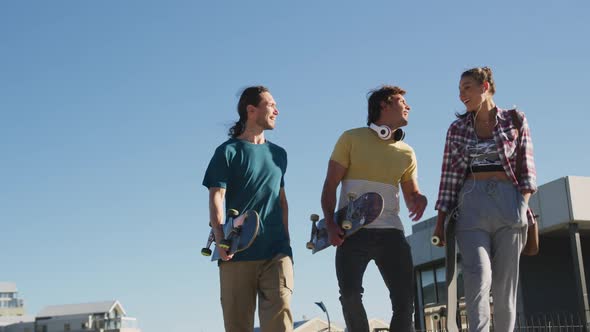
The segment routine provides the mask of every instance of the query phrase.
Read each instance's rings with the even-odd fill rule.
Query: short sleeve
[[[205,187],[210,188],[215,187],[226,188],[229,177],[229,162],[225,152],[227,152],[222,147],[216,148],[216,150],[208,166],[202,183]]]
[[[416,156],[413,150],[412,149],[410,156],[411,159],[410,164],[403,174],[402,173],[401,182],[403,182],[411,180],[416,179],[418,175],[417,172],[417,161]]]
[[[330,160],[335,161],[344,167],[349,169],[350,161],[351,141],[350,136],[345,133],[343,133],[338,140],[333,150]]]

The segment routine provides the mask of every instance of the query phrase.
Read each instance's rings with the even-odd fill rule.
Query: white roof
[[[308,320],[296,321],[294,323],[294,332],[311,332],[324,331],[328,331],[328,323],[321,319],[316,317]],[[333,322],[329,325],[331,326],[330,331],[333,332],[344,332],[344,329],[337,325]],[[253,332],[260,332],[260,327],[255,327]]]
[[[0,292],[5,292],[12,293],[17,292],[16,284],[11,282],[0,282]]]
[[[104,313],[108,313],[117,307],[123,315],[127,315],[119,302],[114,300],[115,301],[110,301],[89,303],[77,304],[57,305],[45,307],[37,316],[37,318],[46,317],[64,316],[73,315],[89,314]]]
[[[389,324],[382,320],[373,318],[369,320],[370,329],[381,328],[388,328],[389,326]]]
[[[328,324],[327,322],[319,318],[314,318],[304,321],[294,322],[294,332],[307,332],[324,331],[328,331]],[[333,332],[343,332],[344,329],[334,324],[334,322],[331,322],[330,325],[331,328],[329,330]]]

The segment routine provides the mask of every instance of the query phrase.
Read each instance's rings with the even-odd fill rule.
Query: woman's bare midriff
[[[467,179],[482,180],[495,179],[501,181],[511,181],[511,179],[507,176],[505,172],[499,171],[495,171],[493,172],[484,172],[470,173],[467,177]]]

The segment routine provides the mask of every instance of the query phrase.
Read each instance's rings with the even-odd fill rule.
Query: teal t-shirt
[[[231,138],[217,148],[210,162],[204,177],[203,185],[208,188],[217,187],[226,188],[225,203],[225,209],[235,209],[241,212],[248,210],[254,210],[259,213],[261,225],[259,233],[254,243],[246,250],[235,254],[233,261],[245,261],[269,259],[281,253],[292,257],[292,252],[283,223],[283,210],[280,203],[280,190],[284,185],[284,177],[287,166],[287,155],[284,149],[268,141],[263,144],[255,144],[235,138]]]

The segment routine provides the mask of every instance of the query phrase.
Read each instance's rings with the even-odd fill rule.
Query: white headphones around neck
[[[404,139],[405,135],[404,131],[400,128],[399,128],[394,131],[390,130],[392,129],[387,126],[383,125],[382,126],[371,123],[369,126],[369,128],[375,131],[382,140],[388,140],[393,138],[394,141],[400,141]]]

